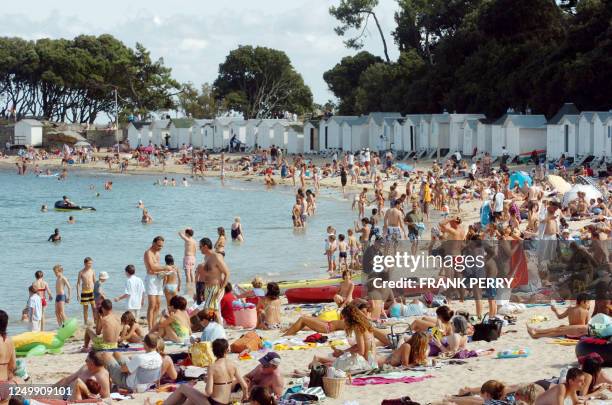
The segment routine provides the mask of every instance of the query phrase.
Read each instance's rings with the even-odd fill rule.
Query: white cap
[[[99,276],[99,279],[102,280],[107,280],[109,278],[109,274],[105,271],[102,271]]]

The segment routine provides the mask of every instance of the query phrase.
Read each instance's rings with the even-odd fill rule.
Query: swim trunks
[[[159,296],[163,295],[163,278],[159,277],[156,275],[147,274],[144,281],[146,294],[150,296]]]
[[[118,345],[117,346],[117,342],[110,342],[112,343],[105,342],[101,336],[97,336],[93,338],[92,343],[92,348],[94,351],[98,351],[116,349]]]
[[[95,302],[94,298],[94,294],[93,290],[83,290],[81,293],[80,297],[80,301],[81,305],[85,305],[86,306],[94,303]]]
[[[66,295],[64,294],[57,294],[55,299],[57,304],[57,302],[66,302]]]
[[[183,269],[189,271],[193,271],[196,263],[195,256],[192,256],[188,255],[190,256],[185,256],[183,259]]]
[[[343,252],[339,252],[339,257],[342,258],[347,258],[347,252],[345,251]]]
[[[390,226],[388,227],[387,228],[387,238],[390,239],[394,238],[395,237],[397,239],[402,239],[402,233],[400,227],[394,227]]]
[[[208,285],[210,286],[205,286],[203,294],[203,300],[204,304],[202,309],[211,309],[215,311],[220,311],[220,303],[221,299],[224,294],[224,288],[218,285]]]

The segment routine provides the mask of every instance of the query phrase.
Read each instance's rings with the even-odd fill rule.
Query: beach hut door
[[[314,128],[311,128],[310,131],[310,149],[312,150],[316,150],[314,149],[315,141],[315,137]]]
[[[564,153],[569,153],[569,127],[568,125],[564,125]]]
[[[412,126],[410,126],[410,151],[414,151],[416,149],[415,145],[414,132],[414,127]]]

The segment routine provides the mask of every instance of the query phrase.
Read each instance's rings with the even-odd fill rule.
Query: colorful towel
[[[399,383],[403,383],[407,384],[424,381],[426,379],[434,377],[430,375],[428,375],[421,377],[409,377],[409,376],[398,378],[376,377],[352,378],[352,385],[356,386],[373,385],[377,385]]]

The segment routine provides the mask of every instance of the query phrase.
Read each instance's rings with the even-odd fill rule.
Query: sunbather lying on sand
[[[570,325],[562,325],[557,327],[537,329],[527,326],[527,330],[531,337],[535,339],[546,337],[554,337],[563,336],[578,337],[586,335],[588,331],[588,323],[590,319],[590,297],[584,293],[580,293],[576,300],[576,305],[569,308],[562,313],[559,313],[556,307],[551,304],[551,310],[556,314],[558,319],[568,318]]]

